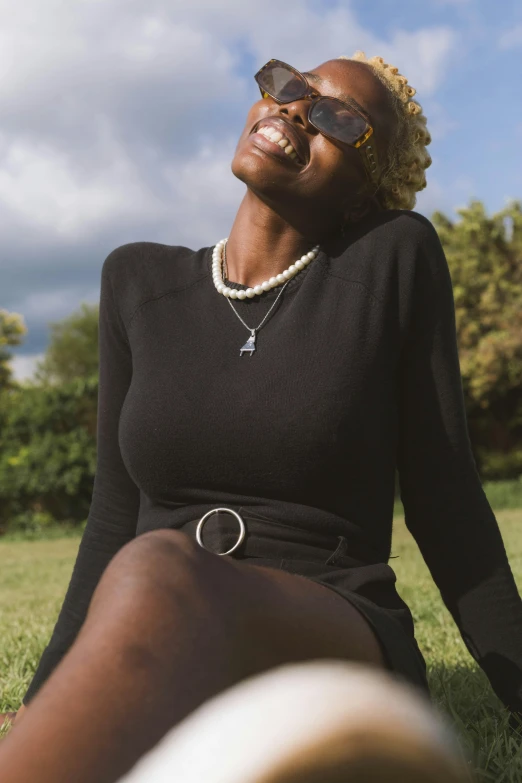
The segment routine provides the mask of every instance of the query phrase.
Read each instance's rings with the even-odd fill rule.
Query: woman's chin
[[[231,166],[232,173],[249,187],[255,190],[274,190],[274,184],[283,189],[291,182],[291,172],[288,167],[252,145],[250,148],[237,151],[232,161]]]

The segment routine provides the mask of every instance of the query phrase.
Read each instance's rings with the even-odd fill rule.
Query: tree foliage
[[[78,523],[86,518],[90,506],[96,459],[96,420],[98,379],[92,377],[86,380],[76,379],[59,387],[47,386],[21,387],[0,394],[0,430],[2,437],[0,452],[0,532],[9,528],[30,526],[30,514],[47,514],[51,519],[59,522]]]
[[[432,217],[447,256],[453,285],[460,361],[470,432],[483,478],[510,478],[522,474],[522,203],[515,201],[489,218],[481,201],[472,201],[468,207],[457,211],[461,220],[452,221],[438,211]]]
[[[51,333],[49,345],[42,361],[38,362],[34,375],[35,382],[50,385],[58,385],[65,384],[75,379],[83,379],[96,376],[98,372],[98,305],[93,306],[82,303],[79,311],[74,313],[60,322],[51,322],[49,325]]]
[[[21,344],[27,331],[22,315],[8,311],[4,309],[0,309],[0,390],[10,388],[13,384],[13,377],[12,370],[9,363],[12,359],[12,355],[7,346],[15,346]]]

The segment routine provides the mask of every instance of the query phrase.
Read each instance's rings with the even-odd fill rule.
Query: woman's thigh
[[[379,642],[367,620],[352,604],[334,591],[308,578],[279,569],[245,562],[228,555],[222,556],[208,551],[186,534],[177,530],[162,529],[137,537],[118,554],[103,577],[93,600],[103,614],[108,613],[112,625],[119,586],[129,583],[142,609],[138,614],[146,625],[149,617],[166,613],[172,617],[174,605],[183,606],[183,621],[193,625],[187,632],[197,632],[203,642],[206,627],[221,624],[233,654],[233,667],[238,677],[246,676],[286,662],[324,658],[337,658],[359,661],[387,669]],[[130,603],[123,595],[124,605]],[[130,601],[134,611],[136,601]]]
[[[243,578],[241,621],[243,632],[240,637],[245,646],[245,656],[251,655],[253,646],[259,646],[261,657],[273,660],[272,666],[287,661],[309,660],[316,658],[337,658],[364,662],[387,670],[379,641],[367,620],[351,603],[329,588],[303,576],[266,566],[259,566],[226,556],[214,555],[237,571],[238,576]]]

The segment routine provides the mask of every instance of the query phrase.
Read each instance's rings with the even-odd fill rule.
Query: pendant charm
[[[241,357],[243,352],[250,352],[250,356],[256,349],[255,344],[256,336],[255,332],[256,331],[252,330],[251,335],[247,341],[244,345],[240,350],[240,355]]]

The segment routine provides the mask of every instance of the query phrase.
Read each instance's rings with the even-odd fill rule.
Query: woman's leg
[[[329,589],[310,580],[278,570],[254,566],[208,552],[179,531],[163,530],[141,535],[118,552],[106,570],[94,594],[85,622],[74,645],[31,703],[23,719],[0,744],[0,765],[3,783],[113,783],[174,726],[205,701],[248,676],[287,662],[324,658],[342,658],[384,667],[378,642],[364,618],[349,603]]]

